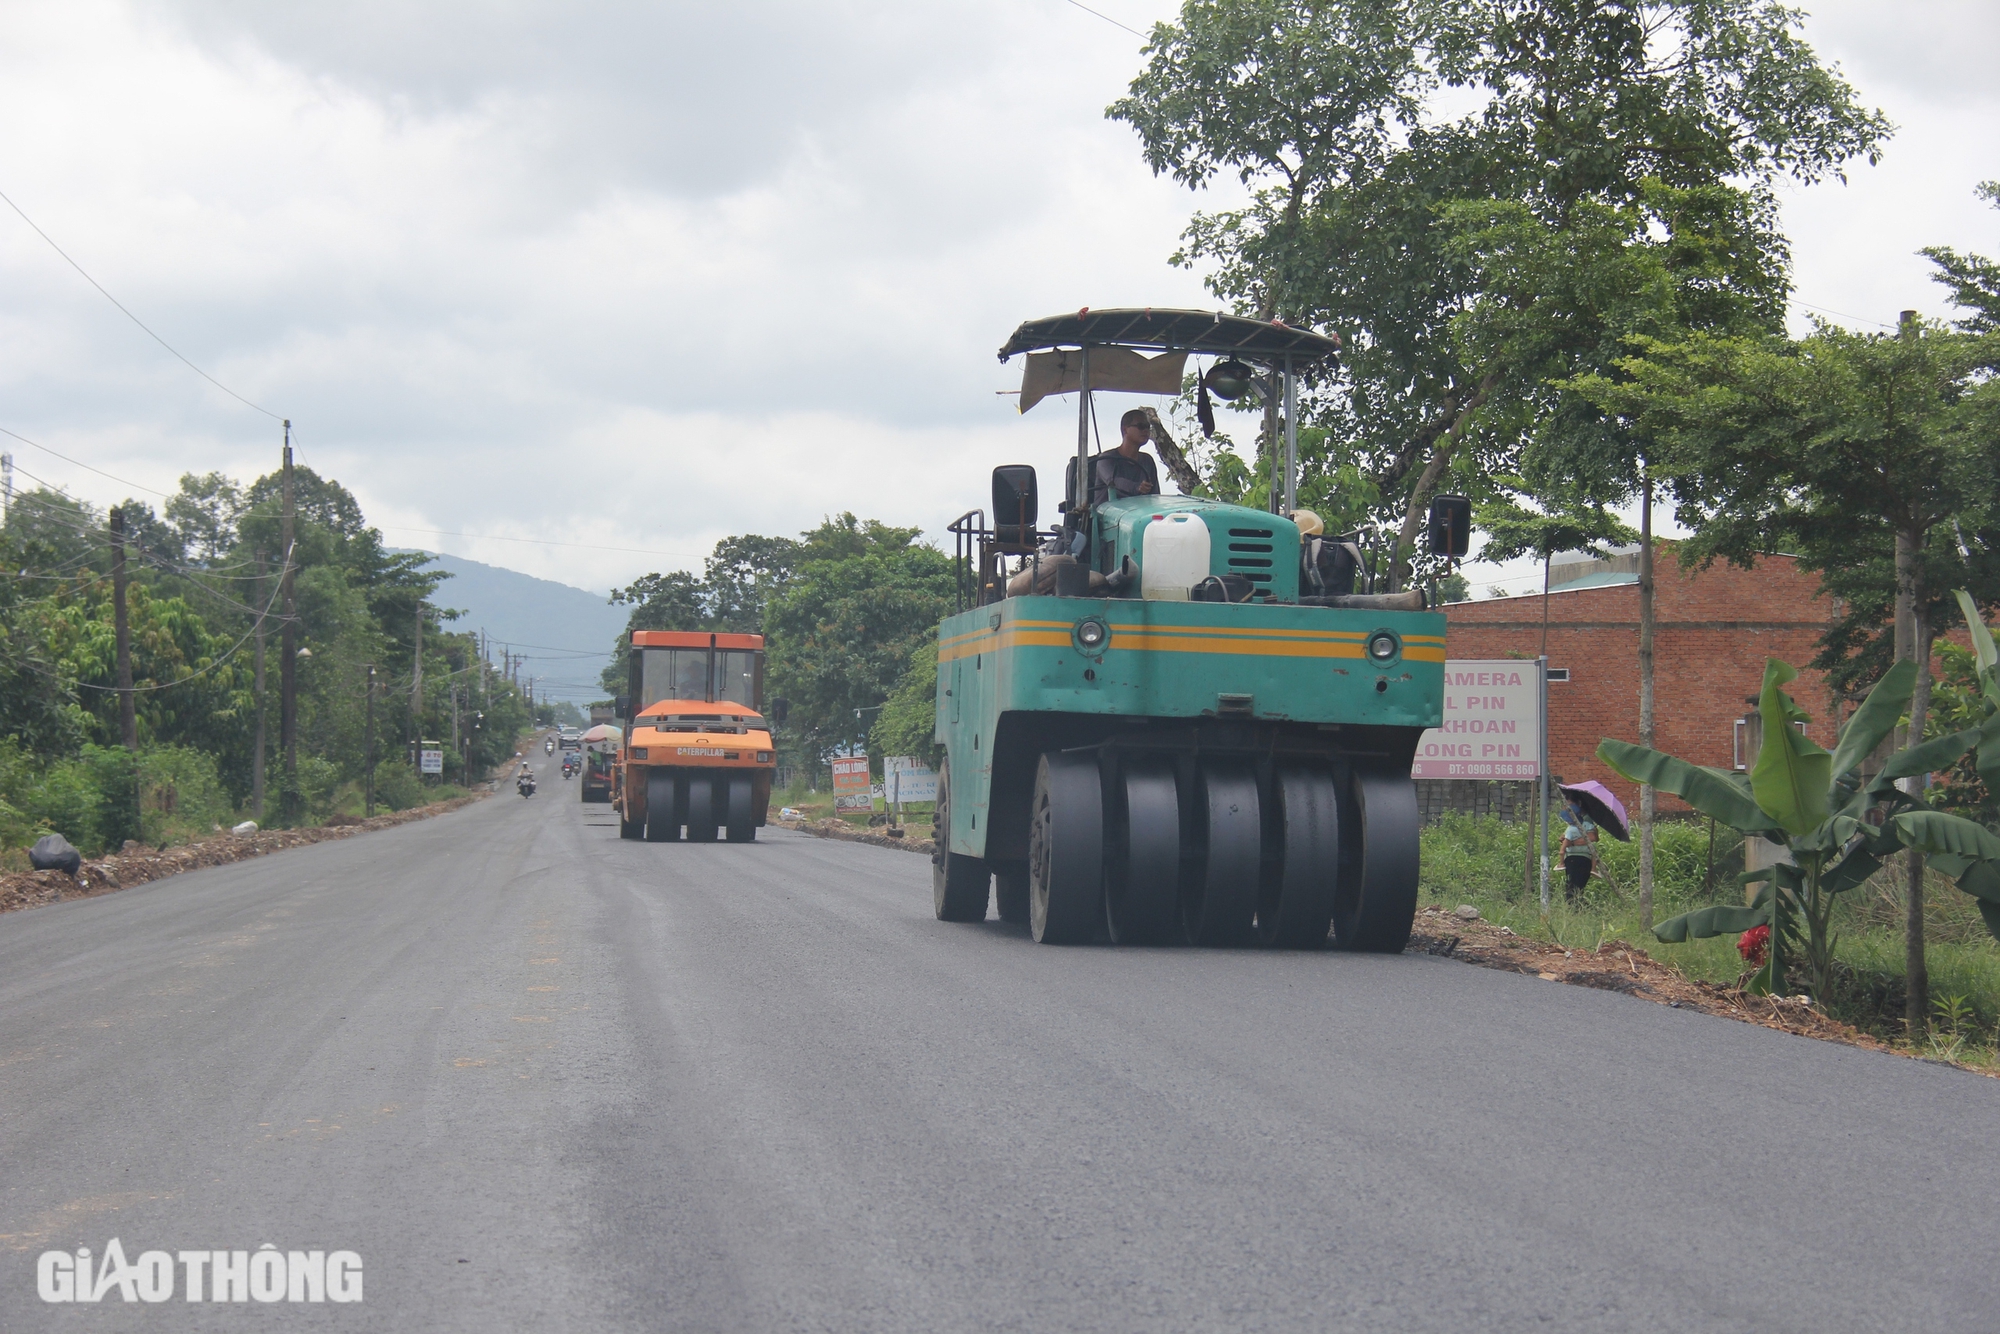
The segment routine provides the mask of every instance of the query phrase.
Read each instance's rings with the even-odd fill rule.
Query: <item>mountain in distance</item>
[[[495,663],[505,645],[529,659],[522,670],[548,683],[552,697],[584,701],[603,697],[596,681],[626,623],[630,608],[609,605],[606,593],[594,593],[570,585],[447,554],[428,553],[435,567],[451,573],[432,599],[438,607],[463,610],[464,614],[446,625],[453,631],[484,631]]]

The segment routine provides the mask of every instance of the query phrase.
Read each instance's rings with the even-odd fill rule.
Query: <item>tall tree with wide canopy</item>
[[[1175,262],[1212,265],[1210,289],[1242,310],[1339,331],[1349,350],[1338,373],[1309,394],[1300,415],[1330,428],[1308,470],[1357,465],[1370,477],[1399,553],[1411,553],[1426,499],[1446,481],[1477,493],[1482,475],[1520,472],[1553,380],[1604,364],[1628,334],[1628,306],[1594,307],[1586,290],[1540,320],[1496,291],[1492,202],[1514,209],[1509,228],[1540,227],[1558,254],[1566,236],[1601,238],[1609,212],[1653,204],[1635,245],[1656,245],[1663,201],[1733,189],[1743,264],[1724,281],[1743,282],[1752,305],[1784,293],[1784,256],[1768,224],[1775,179],[1820,180],[1857,155],[1874,156],[1890,128],[1799,37],[1800,13],[1764,0],[1187,0],[1176,22],[1155,25],[1140,74],[1107,114],[1135,128],[1149,166],[1197,188],[1228,172],[1253,191],[1244,208],[1194,215]],[[1500,313],[1539,326],[1534,338],[1489,340],[1478,335]],[[1605,258],[1594,240],[1572,247],[1578,259]],[[1684,256],[1670,245],[1659,256],[1670,265]]]

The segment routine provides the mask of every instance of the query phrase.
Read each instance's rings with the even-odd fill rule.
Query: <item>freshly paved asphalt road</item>
[[[0,918],[0,1329],[235,1327],[243,1322],[390,1330],[1992,1330],[2000,1327],[2000,1277],[1989,1248],[2000,1188],[2000,1081],[1432,958],[1034,947],[1017,928],[935,923],[921,857],[768,830],[756,846],[628,844],[558,776],[532,802],[504,793],[459,814]],[[117,1236],[125,1250],[352,1248],[366,1264],[362,1304],[254,1306],[160,1305],[45,1306],[35,1297],[35,1256]]]

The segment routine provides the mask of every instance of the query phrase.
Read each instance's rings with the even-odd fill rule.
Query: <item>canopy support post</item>
[[[1070,516],[1079,530],[1087,507],[1090,488],[1088,473],[1088,454],[1091,407],[1090,364],[1090,346],[1086,344],[1081,347],[1081,361],[1079,371],[1079,412],[1075,480],[1075,494],[1070,497]]]
[[[1297,476],[1296,389],[1292,353],[1286,352],[1284,362],[1284,449],[1283,512],[1289,514],[1297,508],[1296,480]]]

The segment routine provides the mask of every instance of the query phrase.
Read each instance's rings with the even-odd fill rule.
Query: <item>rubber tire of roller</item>
[[[1002,862],[995,867],[993,892],[996,914],[1000,921],[1017,924],[1027,924],[1030,917],[1030,893],[1028,864],[1023,862]]]
[[[675,776],[671,771],[663,769],[648,770],[646,782],[646,816],[644,836],[648,842],[673,842],[680,840],[680,826],[676,817]]]
[[[938,920],[954,922],[983,922],[986,916],[992,877],[985,859],[951,852],[951,773],[948,755],[940,766],[932,858],[935,914]]]
[[[1256,777],[1247,762],[1220,758],[1202,762],[1196,808],[1207,842],[1200,873],[1182,893],[1183,920],[1189,941],[1197,945],[1232,948],[1255,940],[1253,922],[1261,880],[1262,820]]]
[[[690,842],[716,842],[723,813],[721,809],[726,792],[721,790],[725,778],[698,773],[689,776],[687,780],[686,818],[687,838]]]
[[[1031,808],[1030,849],[1030,930],[1035,941],[1046,944],[1088,943],[1095,936],[1104,913],[1104,826],[1102,785],[1095,753],[1046,752],[1039,760]]]
[[[753,804],[753,780],[749,774],[732,774],[727,779],[724,819],[727,841],[733,843],[747,843],[755,840],[756,833]]]
[[[1127,757],[1121,767],[1122,809],[1107,815],[1111,845],[1107,859],[1106,906],[1110,938],[1115,944],[1168,944],[1180,936],[1181,829],[1177,776],[1172,760],[1159,756],[1140,754]]]
[[[1399,953],[1408,945],[1417,906],[1420,822],[1413,780],[1408,777],[1359,769],[1354,772],[1351,811],[1358,847],[1353,857],[1343,859],[1343,876],[1334,916],[1335,941],[1340,949],[1363,952]]]
[[[1279,948],[1323,949],[1328,943],[1339,872],[1339,797],[1329,772],[1303,766],[1282,766],[1273,774],[1271,820],[1265,833],[1278,855],[1274,862],[1268,862],[1258,904],[1258,938],[1263,945]]]

